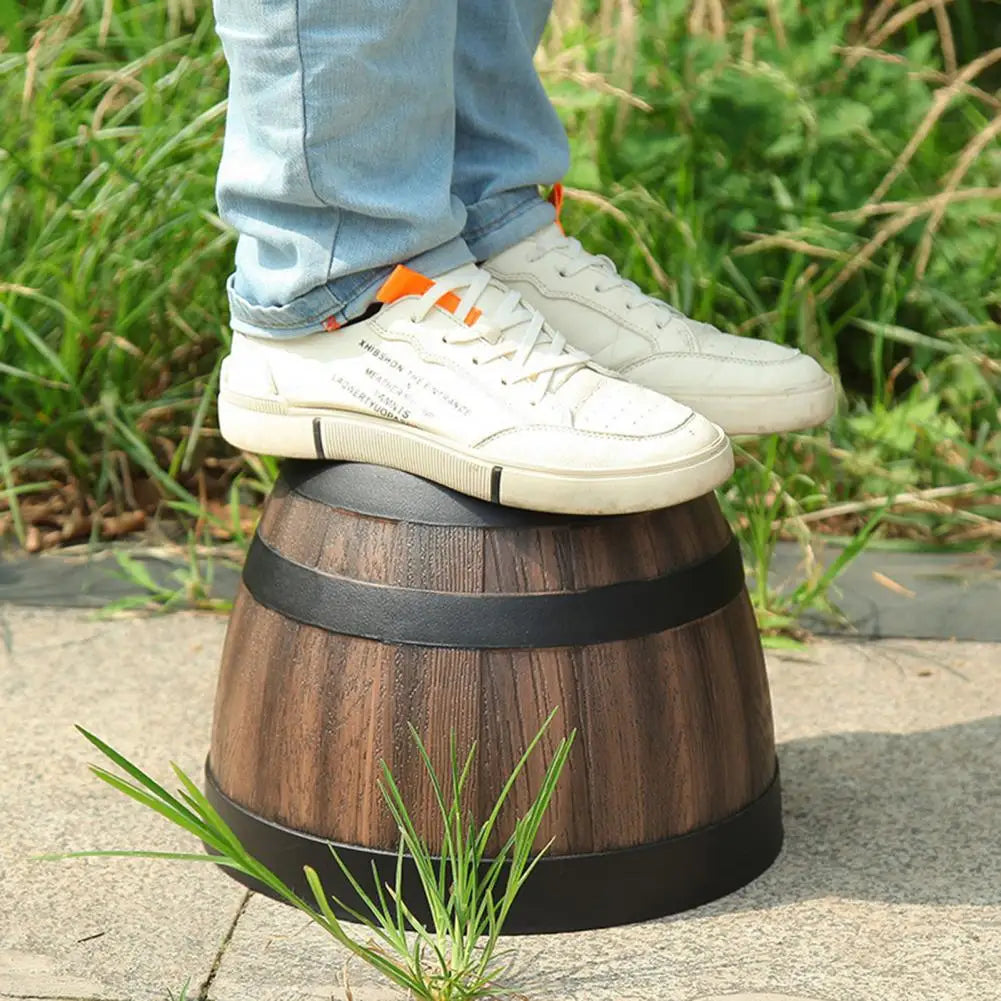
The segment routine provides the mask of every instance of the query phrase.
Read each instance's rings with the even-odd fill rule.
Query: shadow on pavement
[[[790,741],[780,746],[786,833],[784,850],[773,869],[739,896],[715,905],[727,909],[744,909],[828,896],[899,903],[990,906],[1001,903],[1001,717],[990,717],[967,723],[907,734],[859,732]]]

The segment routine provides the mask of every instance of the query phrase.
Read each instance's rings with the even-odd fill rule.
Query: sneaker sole
[[[225,440],[240,450],[289,458],[364,462],[400,469],[477,498],[509,506],[545,512],[586,515],[624,514],[673,506],[707,494],[730,477],[734,466],[732,450],[726,436],[703,451],[669,465],[603,473],[553,470],[490,462],[428,432],[379,417],[350,412],[290,407],[278,401],[256,400],[248,407],[224,392],[219,399],[219,428]]]
[[[833,381],[800,391],[771,396],[756,395],[717,397],[701,397],[670,389],[662,390],[668,395],[706,417],[719,426],[729,435],[755,435],[805,430],[821,425],[834,415],[836,408],[836,393]]]

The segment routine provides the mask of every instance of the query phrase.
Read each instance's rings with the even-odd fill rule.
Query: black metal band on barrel
[[[511,910],[504,929],[507,934],[574,931],[636,922],[686,910],[737,890],[766,870],[778,855],[783,841],[780,782],[777,769],[773,780],[765,791],[745,808],[714,825],[662,841],[587,855],[545,855],[527,880]],[[328,896],[365,910],[331,852],[331,842],[258,817],[223,794],[206,762],[206,796],[251,855],[263,862],[303,899],[313,900],[302,868],[308,864],[316,870]],[[342,863],[368,894],[375,896],[374,864],[379,885],[395,884],[397,852],[334,844]],[[432,921],[413,859],[404,857],[402,897],[420,921]],[[274,895],[267,887],[232,869],[226,872],[259,892]],[[499,881],[503,887],[507,878],[505,866]],[[338,904],[334,912],[349,917]]]
[[[524,595],[452,593],[397,587],[333,576],[287,559],[256,534],[243,570],[243,582],[257,602],[291,619],[336,633],[368,638],[388,643],[466,649],[495,649],[579,646],[636,638],[681,626],[723,608],[742,591],[744,580],[740,549],[734,537],[722,550],[700,562],[648,579],[619,582],[579,591]]]

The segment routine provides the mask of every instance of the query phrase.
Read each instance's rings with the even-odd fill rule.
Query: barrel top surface
[[[316,460],[289,460],[282,464],[281,478],[291,491],[317,503],[366,516],[410,523],[454,527],[536,527],[579,524],[610,520],[610,516],[596,517],[549,514],[508,507],[470,497],[412,474],[379,465],[349,462],[328,462]]]

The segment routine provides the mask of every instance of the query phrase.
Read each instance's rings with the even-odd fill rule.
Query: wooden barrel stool
[[[560,710],[501,814],[498,834],[505,838],[532,801],[557,740],[575,727],[578,737],[540,833],[540,844],[556,839],[509,914],[508,932],[563,931],[622,924],[688,909],[738,889],[770,866],[782,844],[781,806],[767,678],[739,551],[713,495],[654,513],[600,518],[542,515],[477,501],[402,472],[357,463],[289,462],[267,503],[246,563],[224,650],[207,769],[207,795],[250,852],[309,900],[302,865],[313,865],[331,896],[357,900],[326,846],[332,842],[361,883],[371,888],[373,860],[384,883],[394,879],[398,833],[377,789],[380,758],[385,760],[406,797],[417,828],[435,846],[442,832],[427,775],[406,725],[416,726],[440,775],[447,773],[450,731],[456,732],[460,754],[478,743],[467,803],[479,824],[525,748],[554,707]],[[403,881],[408,905],[422,915],[416,872]]]

